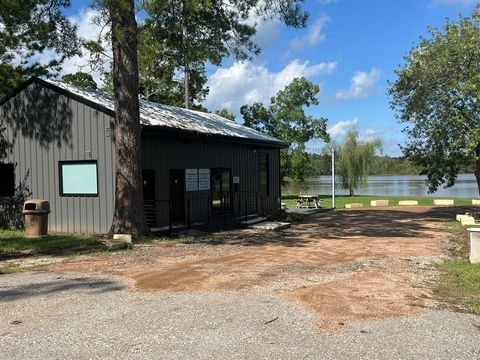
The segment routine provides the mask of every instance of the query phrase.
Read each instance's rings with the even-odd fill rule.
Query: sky
[[[242,122],[238,111],[242,105],[257,102],[268,104],[270,98],[287,85],[296,77],[304,76],[320,86],[319,105],[307,109],[307,113],[315,118],[324,117],[328,119],[328,132],[333,139],[339,142],[350,128],[355,128],[359,131],[361,139],[380,137],[384,140],[383,153],[392,156],[401,156],[400,146],[406,139],[402,132],[403,125],[399,123],[389,105],[388,81],[395,81],[395,72],[403,63],[403,58],[418,42],[419,36],[427,36],[427,27],[441,28],[446,18],[455,19],[460,13],[466,16],[471,14],[478,0],[305,0],[304,8],[310,13],[308,28],[302,29],[289,28],[277,21],[264,23],[253,16],[249,21],[258,25],[255,40],[263,51],[251,61],[239,63],[230,58],[224,60],[221,67],[208,66],[208,86],[210,91],[204,104],[210,111],[225,108],[237,115],[237,121]],[[73,1],[67,14],[78,24],[80,36],[94,37],[97,29],[91,22],[94,14],[88,9],[89,0]],[[67,60],[63,73],[74,72],[84,61],[80,58]],[[313,140],[307,145],[312,148],[321,148],[325,144],[319,140]]]

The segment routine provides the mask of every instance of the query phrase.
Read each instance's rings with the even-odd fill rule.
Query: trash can
[[[50,212],[50,205],[48,201],[39,199],[30,199],[25,201],[23,211],[25,230],[25,237],[31,238],[42,237],[47,235],[48,231],[48,215]]]

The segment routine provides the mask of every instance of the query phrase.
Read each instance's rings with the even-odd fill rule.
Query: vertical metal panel
[[[68,123],[68,139],[59,138],[51,139],[48,144],[42,144],[39,138],[18,129],[13,150],[6,159],[17,164],[16,171],[17,184],[29,172],[27,183],[34,197],[44,197],[51,202],[50,230],[60,232],[104,233],[108,231],[113,217],[115,181],[114,174],[114,154],[113,131],[107,137],[107,132],[114,120],[107,115],[34,83],[3,106],[1,116],[7,120],[9,137],[14,137],[13,127],[18,127],[18,122],[24,121],[23,116],[28,113],[28,121],[52,121],[56,124]],[[265,204],[267,211],[277,208],[280,181],[278,168],[279,150],[233,142],[203,139],[188,139],[160,133],[143,133],[142,167],[146,169],[154,169],[156,181],[156,198],[162,200],[169,200],[169,170],[190,168],[232,168],[232,176],[240,176],[240,191],[258,191],[259,178],[258,163],[258,152],[262,151],[270,153],[270,192]],[[62,160],[88,160],[97,159],[99,197],[59,197],[59,175],[58,162]],[[164,203],[157,205],[157,223],[165,222],[168,215],[168,206]],[[186,194],[185,200],[200,196],[209,197],[211,191],[200,191]],[[53,110],[56,116],[46,119]]]
[[[143,135],[142,156],[144,169],[155,169],[156,197],[160,200],[169,200],[169,169],[199,168],[232,168],[232,176],[240,176],[240,191],[258,191],[259,176],[258,151],[269,152],[270,178],[270,191],[265,203],[266,211],[272,211],[277,208],[277,202],[279,183],[279,175],[276,164],[279,154],[279,149],[259,147],[233,142],[219,141],[204,139],[191,140],[160,133],[147,133]],[[166,209],[161,211],[162,206],[157,204],[157,224],[164,224],[168,221]],[[210,191],[199,191],[195,192],[188,192],[185,197],[187,206],[188,200],[197,197],[210,197]]]
[[[7,157],[7,161],[16,163],[16,177],[17,185],[29,173],[26,183],[35,197],[45,198],[50,201],[52,210],[49,223],[49,231],[66,232],[103,233],[108,231],[113,214],[114,189],[113,184],[114,155],[112,137],[106,137],[105,129],[110,126],[111,118],[85,105],[33,83],[2,106],[2,110],[0,114],[7,124],[9,137],[13,139],[16,128],[16,135],[13,150]],[[58,162],[62,160],[86,160],[95,159],[98,163],[99,196],[86,198],[82,197],[59,197],[59,175]],[[59,133],[53,138],[40,134],[43,130],[37,125],[44,123],[48,131],[50,127],[58,127]],[[35,128],[35,132],[28,130]]]

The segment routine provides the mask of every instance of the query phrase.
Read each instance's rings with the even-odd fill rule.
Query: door
[[[171,222],[181,222],[185,220],[185,205],[184,201],[185,191],[185,171],[182,169],[170,169],[170,199],[172,208],[171,211]]]
[[[154,227],[156,224],[156,217],[155,194],[155,174],[154,170],[148,170],[146,169],[142,171],[143,185],[144,210],[145,214],[145,218],[146,222],[149,227]]]
[[[220,214],[224,211],[228,213],[232,211],[232,204],[231,197],[232,199],[231,186],[231,169],[221,169],[217,168],[211,170],[211,182],[212,204],[212,210],[214,214]]]

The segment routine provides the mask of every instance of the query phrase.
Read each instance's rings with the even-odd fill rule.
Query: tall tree
[[[235,121],[235,116],[234,114],[229,112],[228,109],[224,108],[220,110],[216,110],[215,113],[216,114],[230,120]]]
[[[111,23],[111,39],[113,58],[113,71],[112,75],[114,95],[115,121],[115,178],[116,182],[115,195],[115,209],[110,234],[121,233],[139,235],[144,235],[150,233],[145,221],[143,205],[143,195],[141,153],[141,136],[139,106],[139,88],[137,54],[137,27],[134,4],[134,0],[104,0],[101,4],[106,11]]]
[[[113,71],[112,75],[115,106],[116,185],[114,217],[110,233],[144,234],[148,233],[143,210],[143,189],[141,179],[141,143],[138,94],[139,94],[138,59],[137,47],[138,35],[135,17],[134,0],[97,0],[105,20],[111,22],[111,39],[113,55]],[[280,17],[290,26],[299,26],[306,23],[307,17],[299,5],[300,0],[231,0],[227,2],[216,0],[185,0],[181,3],[189,3],[194,9],[206,7],[205,18],[197,17],[207,25],[214,24],[217,33],[222,32],[229,34],[226,39],[224,34],[215,44],[223,50],[216,55],[220,57],[236,53],[234,48],[227,48],[229,39],[237,39],[240,45],[251,42],[251,38],[255,31],[244,32],[238,31],[245,26],[241,22],[247,18],[249,12],[257,7],[265,16]],[[177,3],[176,1],[166,2],[162,0],[147,0],[143,2],[145,13],[144,23],[164,24],[160,26],[177,26],[176,22],[156,21],[168,15],[166,6]],[[89,48],[102,52],[101,43],[90,44]],[[165,42],[173,40],[165,36],[159,35],[159,39]],[[198,32],[198,37],[202,38],[202,33]],[[190,23],[183,24],[189,27]]]
[[[377,139],[363,142],[359,141],[359,136],[357,130],[351,130],[346,135],[343,143],[336,147],[337,168],[337,173],[341,179],[342,189],[349,189],[349,195],[354,196],[354,191],[360,183],[366,181],[370,172],[375,153],[378,150],[383,146],[381,140]]]
[[[79,53],[79,41],[76,35],[76,28],[63,13],[64,9],[70,6],[70,0],[39,0],[17,1],[6,0],[0,2],[0,99],[9,93],[27,78],[32,75],[45,76],[56,73],[60,68],[64,59]],[[42,64],[35,60],[35,56],[48,51],[52,51],[52,58],[48,63]]]
[[[188,108],[203,100],[208,91],[204,86],[206,82],[205,67],[206,62],[219,66],[223,57],[231,55],[237,60],[245,60],[259,53],[260,49],[251,38],[255,33],[255,25],[246,21],[254,13],[265,20],[276,18],[293,27],[305,27],[308,16],[300,7],[301,0],[234,0],[226,2],[225,0],[181,0],[177,1],[145,0],[144,7],[147,13],[152,15],[146,18],[142,27],[150,43],[148,55],[144,60],[150,60],[147,64],[152,64],[161,75],[170,74],[178,74],[183,76],[183,82],[177,82],[173,87],[172,78],[168,79],[156,76],[157,71],[150,71],[151,79],[163,82],[173,88],[177,94],[182,94],[182,106]],[[139,63],[142,71],[142,58]]]
[[[97,85],[93,78],[91,74],[82,72],[75,72],[77,73],[67,74],[62,76],[62,81],[70,84],[89,89],[97,90]]]
[[[291,144],[290,149],[281,149],[281,176],[283,180],[287,177],[302,181],[311,173],[310,166],[311,159],[305,151],[305,143],[312,139],[320,139],[329,142],[329,137],[326,131],[326,118],[315,118],[305,114],[305,108],[319,103],[317,97],[320,90],[319,86],[302,77],[295,79],[275,96],[271,98],[270,104],[267,106],[261,103],[241,106],[241,111],[245,125],[253,128]]]
[[[409,139],[403,150],[404,154],[422,169],[422,174],[426,174],[430,192],[434,192],[443,183],[447,188],[454,184],[459,171],[474,162],[477,184],[480,192],[480,13],[480,5],[478,5],[470,17],[460,17],[455,21],[447,21],[441,30],[429,29],[429,38],[421,38],[419,45],[413,48],[405,58],[406,64],[396,71],[397,79],[390,87],[391,104],[401,122],[406,124],[405,132]]]

